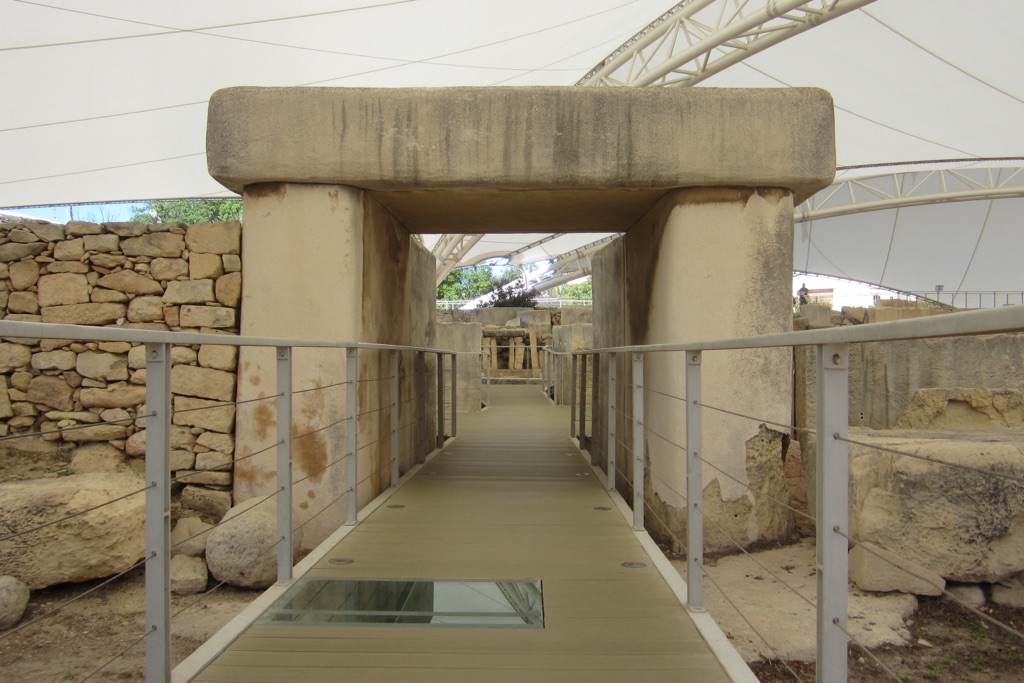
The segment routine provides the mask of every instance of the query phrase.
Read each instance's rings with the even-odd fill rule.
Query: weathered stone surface
[[[78,448],[72,458],[69,466],[72,472],[79,474],[113,472],[125,472],[125,453],[108,443],[92,442],[94,443],[85,443]]]
[[[238,347],[231,346],[209,345],[201,345],[198,355],[198,363],[203,367],[233,372],[237,369]]]
[[[66,411],[50,411],[46,413],[47,419],[56,421],[67,420],[73,420],[77,422],[90,423],[97,423],[102,420],[101,416],[89,411],[76,411],[72,412]]]
[[[935,596],[941,595],[946,583],[942,576],[926,568],[909,561],[870,543],[863,543],[850,550],[849,564],[851,580],[862,590],[877,592],[899,592]]]
[[[86,264],[78,261],[62,261],[48,264],[47,268],[47,272],[51,274],[66,273],[87,274],[90,270]]]
[[[1024,573],[1021,573],[1000,582],[993,586],[992,591],[992,600],[994,603],[1018,609],[1024,609]]]
[[[0,373],[6,373],[19,368],[28,367],[31,361],[31,350],[24,345],[12,343],[0,343]]]
[[[34,222],[26,224],[26,228],[34,234],[40,241],[47,242],[56,242],[63,241],[66,237],[63,225],[51,223],[46,223]]]
[[[13,412],[11,404],[7,382],[7,378],[4,376],[0,376],[0,419],[7,418],[13,416]]]
[[[126,353],[133,348],[133,344],[128,342],[99,342],[97,348],[101,351],[121,354]]]
[[[202,557],[205,553],[209,530],[213,528],[213,524],[208,524],[198,517],[182,517],[174,526],[171,532],[171,553],[193,557]]]
[[[44,307],[87,303],[90,299],[88,281],[85,275],[73,273],[59,273],[61,274],[44,275],[39,279],[38,288],[39,304]]]
[[[953,601],[973,607],[977,609],[986,604],[986,598],[984,589],[979,584],[947,584],[946,591]]]
[[[1024,570],[1024,489],[999,475],[1024,479],[1024,456],[1013,432],[988,432],[980,439],[977,432],[955,432],[957,439],[947,439],[951,432],[882,432],[851,429],[851,438],[963,467],[943,465],[850,444],[850,489],[851,529],[856,540],[871,542],[921,566],[926,566],[948,580],[963,583],[996,582]],[[963,468],[974,468],[995,473],[990,475]]]
[[[40,375],[32,379],[27,392],[29,400],[37,404],[43,404],[59,410],[69,411],[74,409],[74,402],[72,396],[73,390],[60,376]]]
[[[276,554],[268,551],[277,541],[277,529],[276,510],[274,499],[252,498],[230,509],[219,526],[211,531],[207,543],[206,558],[211,574],[219,581],[246,588],[266,588],[276,581]],[[302,528],[298,527],[293,535],[293,550],[297,550],[301,543]]]
[[[181,504],[183,508],[193,510],[219,520],[225,515],[231,506],[231,493],[224,491],[216,491],[198,486],[184,486],[181,497]]]
[[[126,305],[117,303],[85,303],[81,304],[46,307],[42,309],[42,322],[87,325],[106,325],[126,316]]]
[[[129,301],[128,295],[122,292],[100,288],[94,288],[90,296],[92,303],[125,303]]]
[[[233,457],[228,454],[213,450],[196,454],[194,466],[196,470],[230,471],[233,464]],[[189,483],[204,483],[202,482],[193,480]],[[212,434],[212,432],[207,432],[204,434]]]
[[[239,221],[228,221],[215,223],[203,223],[189,226],[185,239],[189,250],[194,253],[213,254],[239,254],[241,245],[241,227]]]
[[[189,347],[179,346],[174,346],[172,349],[172,365],[194,365],[197,361],[198,352]]]
[[[18,291],[9,293],[7,309],[11,313],[37,314],[39,311],[39,305],[37,293],[29,291]]]
[[[38,243],[24,244],[11,242],[6,244],[0,245],[0,262],[6,263],[19,260],[30,256],[34,256],[39,254],[46,250],[46,243]]]
[[[232,482],[232,476],[231,472],[224,471],[202,470],[193,470],[189,471],[177,471],[176,474],[178,481],[188,484],[216,486],[229,486]]]
[[[127,262],[127,258],[121,254],[97,253],[92,253],[89,257],[90,263],[101,268],[112,269],[118,268],[124,266]]]
[[[90,222],[82,221],[69,221],[65,226],[65,230],[67,235],[75,236],[92,235],[102,234],[103,230],[102,225]]]
[[[928,429],[983,430],[1024,427],[1024,395],[1017,389],[951,388],[928,388],[915,391],[907,410],[896,423],[895,429]]]
[[[92,511],[0,544],[0,566],[34,589],[62,583],[85,581],[118,573],[128,568],[144,555],[144,496],[140,493],[116,501]],[[38,526],[99,505],[143,488],[145,482],[133,475],[112,473],[71,475],[59,478],[0,484],[0,527],[17,531]]]
[[[163,298],[164,303],[171,305],[175,304],[206,303],[215,301],[213,280],[197,280],[183,281],[177,280],[168,282]]]
[[[241,271],[241,263],[239,255],[226,254],[222,257],[225,273],[232,273]]]
[[[25,583],[13,576],[0,576],[0,631],[10,628],[20,621],[27,607],[30,597],[30,589]]]
[[[80,353],[77,357],[76,370],[81,376],[112,381],[128,380],[127,356],[122,354],[91,352]]]
[[[20,261],[9,266],[9,275],[11,282],[11,287],[16,291],[21,291],[26,290],[36,284],[40,277],[40,265],[34,261]]]
[[[171,380],[172,390],[175,394],[212,399],[220,401],[233,401],[236,379],[233,374],[208,368],[182,365],[172,367]]]
[[[222,258],[219,254],[203,253],[192,253],[189,257],[189,276],[191,280],[208,279],[215,279],[224,274]]]
[[[196,438],[187,427],[178,425],[172,425],[170,436],[170,446],[172,450],[186,449],[190,449],[195,442]],[[127,441],[125,447],[128,455],[134,457],[142,457],[146,454],[147,429],[141,429],[130,436]],[[193,465],[189,464],[186,466],[190,467]]]
[[[84,240],[80,238],[66,241],[61,241],[56,244],[54,250],[54,258],[60,261],[79,261],[83,258],[85,253],[84,246]]]
[[[76,354],[70,351],[64,350],[59,351],[41,352],[32,355],[31,360],[31,366],[35,369],[40,371],[53,370],[70,370],[75,368],[76,362]]]
[[[198,437],[196,443],[214,451],[229,455],[234,452],[234,440],[231,435],[212,432],[206,432]],[[197,469],[214,469],[210,467],[197,467]]]
[[[130,322],[142,322],[163,321],[164,317],[164,305],[162,299],[156,296],[137,296],[129,303],[127,311],[127,317]]]
[[[27,230],[19,228],[14,228],[8,232],[7,237],[10,241],[18,243],[34,243],[40,241],[38,237],[33,233]]]
[[[189,266],[188,262],[180,258],[155,258],[150,265],[150,272],[153,277],[158,280],[174,280],[189,274]]]
[[[171,451],[170,460],[170,468],[172,472],[184,470],[189,470],[194,468],[196,458],[195,454],[190,451],[181,449],[176,449]]]
[[[125,439],[127,435],[127,427],[123,425],[99,424],[93,425],[83,426],[73,429],[63,429],[60,436],[66,441],[73,442],[107,442]]]
[[[179,258],[185,246],[185,240],[180,234],[169,233],[152,233],[141,236],[126,239],[121,242],[121,251],[128,256],[141,256],[175,258]]]
[[[110,388],[82,388],[80,396],[80,400],[85,407],[114,408],[125,408],[134,407],[144,403],[146,391],[144,387],[129,385]]]
[[[106,222],[104,225],[107,231],[111,232],[120,237],[133,237],[143,235],[148,232],[148,227],[145,223],[135,222]]]
[[[163,295],[163,289],[159,283],[132,270],[122,270],[103,277],[96,283],[97,286],[136,295],[146,295],[150,294]]]
[[[225,306],[236,307],[239,305],[241,294],[241,272],[236,272],[224,275],[217,280],[215,289],[217,301]]]
[[[84,247],[87,252],[109,253],[119,251],[120,239],[117,235],[107,234],[99,234],[97,235],[86,235],[84,238]]]
[[[204,327],[221,329],[234,327],[236,323],[236,309],[226,307],[183,305],[180,311],[180,324],[185,327]]]
[[[170,563],[170,582],[171,592],[178,595],[192,595],[204,591],[208,581],[208,570],[205,562],[200,558],[180,554],[172,556]]]
[[[174,409],[176,413],[172,418],[174,425],[187,425],[227,434],[233,433],[236,409],[234,405],[223,406],[220,402],[184,396],[174,396]],[[193,410],[197,408],[208,408],[204,410]]]

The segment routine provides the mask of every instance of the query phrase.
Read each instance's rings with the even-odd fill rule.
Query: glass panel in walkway
[[[419,623],[371,623],[318,623],[313,619],[279,621],[271,610],[193,680],[206,682],[365,681],[587,681],[678,681],[725,682],[729,679],[591,469],[567,437],[568,408],[551,405],[536,386],[495,386],[490,409],[458,416],[460,435],[335,547],[293,589],[293,599],[308,586],[335,587],[343,601],[356,586],[386,587],[403,595],[365,599],[375,612],[399,612],[403,600],[419,620],[436,619],[439,605],[452,604],[453,598],[439,601],[438,594],[458,584],[506,588],[491,605],[517,603],[519,612],[536,612],[541,583],[543,627],[508,627],[477,623],[440,628]],[[287,596],[277,607],[297,608],[299,603]],[[527,578],[540,583],[515,583]]]

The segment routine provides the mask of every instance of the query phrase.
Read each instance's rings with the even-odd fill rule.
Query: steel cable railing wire
[[[238,463],[243,462],[279,446],[285,443],[283,441],[278,441],[263,448],[241,457],[233,458],[230,463],[232,467]],[[179,474],[172,478],[170,484],[181,483],[185,480],[208,472],[227,471],[232,470],[216,469],[211,470],[201,470],[191,471],[185,474]]]
[[[346,380],[347,381],[338,382],[326,385],[291,391],[292,395],[302,394],[344,386],[350,384],[350,381]]]
[[[833,433],[833,439],[851,444],[869,448],[883,452],[908,457],[938,465],[948,466],[1024,486],[1024,479],[1015,476],[960,463],[946,461],[929,456],[903,451],[889,447],[860,441],[841,436],[837,433]]]
[[[345,422],[351,421],[352,417],[345,417],[322,427],[297,435],[292,435],[292,440],[293,442],[312,435],[326,430],[336,426]]]
[[[811,428],[805,428],[778,422],[767,419],[749,415],[714,406],[701,402],[695,402],[695,404],[710,410],[727,414],[765,424],[784,428],[799,433],[816,434],[816,430]]]
[[[146,632],[101,665],[93,670],[81,679],[81,683],[85,683],[91,679],[97,674],[142,642],[158,629],[154,624]]]
[[[283,397],[283,394],[279,393],[270,395],[238,401],[216,401],[209,405],[200,406],[186,409],[172,409],[171,416],[207,410],[213,410],[222,408],[231,407],[275,399]],[[172,394],[175,396],[185,396],[181,394]]]
[[[766,498],[771,501],[784,508],[811,521],[816,523],[815,517],[790,505],[776,498],[765,492],[756,489],[725,471],[699,455],[695,457],[703,463],[714,469],[727,478],[739,484],[755,495]]]
[[[152,412],[143,415],[115,420],[107,421],[100,421],[61,428],[49,430],[21,432],[0,437],[0,442],[12,441],[24,438],[33,437],[39,437],[69,432],[85,430],[108,425],[129,425],[140,419],[144,419],[149,417],[153,417],[157,414]]]
[[[838,629],[844,633],[848,640],[859,648],[871,658],[875,664],[879,666],[882,670],[898,683],[904,683],[905,679],[896,674],[892,669],[882,662],[869,648],[864,645],[857,639],[845,628],[841,624],[838,618],[833,618],[832,622]]]

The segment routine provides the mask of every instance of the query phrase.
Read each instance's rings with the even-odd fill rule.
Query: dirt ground
[[[0,631],[0,683],[64,683],[144,681],[143,611],[144,579],[141,567],[53,615],[16,631]],[[851,598],[851,632],[865,640],[906,644],[872,646],[872,652],[906,683],[958,682],[971,683],[1024,683],[1024,642],[941,598],[920,598],[916,611],[905,616],[908,599],[895,596],[880,599],[861,595]],[[708,587],[707,602],[710,612],[748,660],[762,683],[814,680],[813,654],[813,613],[803,609],[804,603],[763,571],[784,575],[803,592],[814,585],[813,574],[806,565],[806,545],[757,553],[762,568],[743,556],[718,559],[708,570],[737,602],[761,633],[774,640],[772,647],[784,657],[799,656],[783,665],[732,610],[721,604],[713,586]],[[173,612],[187,608],[172,620],[173,664],[179,663],[260,593],[225,586],[207,595],[172,598]],[[101,582],[59,586],[35,592],[23,624]],[[850,649],[850,683],[872,683],[893,679],[856,646]],[[1020,631],[1024,629],[1024,611],[987,605],[983,610]]]

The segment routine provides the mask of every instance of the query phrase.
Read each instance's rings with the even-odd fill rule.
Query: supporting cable
[[[156,556],[154,552],[140,560],[121,572],[115,575],[71,598],[51,609],[29,620],[0,633],[0,642],[17,632],[61,610],[67,606],[115,581],[141,566]]]
[[[115,661],[121,657],[148,637],[158,629],[154,624],[140,637],[131,642],[128,646],[124,648],[97,668],[93,670],[80,681],[84,683]]]
[[[83,515],[119,501],[144,492],[156,486],[154,483],[145,487],[114,498],[94,506],[36,526],[31,528],[9,534],[0,538],[0,542],[2,542],[37,531],[42,529]]]
[[[249,459],[266,452],[285,443],[282,441],[278,441],[261,449],[247,455],[238,458],[234,458],[231,462],[232,466],[238,463]],[[225,472],[231,470],[221,470],[215,469],[213,470],[198,470],[189,472],[186,474],[180,474],[171,479],[171,484],[180,483],[184,480],[208,472],[215,472],[220,471]],[[191,539],[185,539],[186,541]]]
[[[903,683],[904,679],[899,676],[890,668],[885,664],[868,648],[851,635],[848,630],[841,625],[838,618],[832,618],[832,624],[845,634],[849,641],[853,643],[869,656],[873,661],[877,665],[886,673],[898,683]]]
[[[779,583],[787,588],[810,606],[816,609],[816,603],[802,594],[795,588],[781,578],[770,569],[759,561],[756,557],[735,540],[718,522],[704,514],[703,510],[699,507],[695,507],[691,509],[695,509],[705,522],[710,522],[738,549],[769,575]]]
[[[838,433],[833,433],[833,439],[851,444],[869,448],[880,451],[908,457],[935,464],[948,466],[984,475],[989,477],[1011,482],[1024,486],[1024,479],[1014,476],[959,463],[946,461],[928,456],[908,452],[884,446],[864,442],[840,436]]]
[[[351,383],[349,379],[345,381],[339,382],[326,385],[291,391],[292,395],[300,394],[332,388],[343,386]]]
[[[312,435],[338,425],[344,422],[350,421],[351,417],[346,417],[331,423],[323,427],[292,437],[293,442],[305,437]]]
[[[857,541],[841,530],[838,526],[833,526],[833,532],[844,538],[855,547],[860,547],[874,556],[900,571],[910,575],[941,591],[942,595],[977,616],[1010,634],[1024,641],[1024,633],[968,604],[950,592],[946,590],[944,586],[905,567],[899,566],[891,560],[869,546]]]
[[[747,617],[729,597],[723,589],[706,570],[701,564],[701,569],[703,576],[711,582],[719,592],[723,598],[734,610],[754,633],[767,647],[771,652],[775,660],[781,662],[794,679],[800,683],[804,683],[803,679],[796,673],[788,663],[753,624]]]
[[[271,399],[282,398],[283,394],[279,393],[240,401],[227,401],[215,402],[210,405],[196,407],[192,408],[172,410],[171,415],[175,415],[206,410],[213,410],[213,409],[230,407],[263,401]],[[150,416],[156,415],[154,413]]]
[[[696,458],[707,465],[733,481],[741,485],[755,495],[764,497],[789,510],[811,521],[816,523],[815,517],[788,504],[762,491],[759,491],[751,486],[726,472],[701,456],[697,455]]]
[[[134,417],[102,422],[81,424],[64,428],[43,431],[21,432],[0,437],[0,442],[10,441],[30,437],[39,437],[47,435],[60,434],[67,432],[83,430],[108,425],[129,425],[137,420],[156,416],[155,412],[145,414]]]
[[[792,425],[777,422],[754,416],[744,414],[717,407],[698,401],[693,401],[697,405],[715,411],[774,426],[782,427],[800,433],[805,433],[816,434],[816,429],[799,427]]]
[[[649,387],[645,387],[645,391],[662,396],[668,398],[676,400],[685,402],[686,401],[685,397],[682,397],[662,392],[653,388]]]

